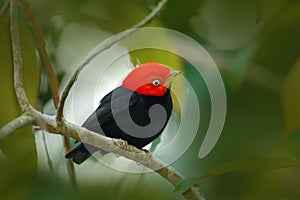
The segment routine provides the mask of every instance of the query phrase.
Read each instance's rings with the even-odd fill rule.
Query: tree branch
[[[17,98],[19,102],[19,104],[23,112],[29,109],[30,105],[27,97],[23,87],[22,71],[22,67],[23,63],[21,49],[19,32],[18,19],[17,0],[11,0],[10,3],[10,23],[11,41],[13,53],[14,71],[14,86]]]
[[[51,61],[49,57],[46,49],[46,45],[42,32],[42,30],[34,15],[31,10],[29,4],[25,1],[27,0],[21,0],[24,9],[33,31],[35,37],[37,41],[37,43],[39,54],[44,65],[46,73],[47,73],[50,84],[51,89],[55,108],[59,107],[58,106],[59,100],[59,88],[57,78]],[[70,180],[73,184],[74,185],[76,185],[76,177],[75,173],[74,164],[71,160],[67,160],[67,169]],[[63,137],[63,143],[65,151],[65,153],[69,152],[71,150],[70,145],[70,141],[68,137],[64,136]]]
[[[0,141],[4,139],[11,133],[12,133],[21,128],[29,125],[33,125],[35,121],[35,118],[33,116],[25,114],[24,114],[20,116],[11,121],[5,125],[0,129]]]
[[[76,81],[81,70],[96,56],[105,50],[109,48],[114,44],[123,39],[127,37],[133,33],[139,28],[144,26],[148,23],[160,12],[167,2],[169,0],[161,0],[157,5],[152,11],[152,12],[130,29],[127,30],[119,34],[114,37],[107,43],[101,48],[92,54],[87,58],[86,58],[84,62],[80,64],[70,80],[67,84],[61,96],[61,98],[58,107],[56,119],[58,123],[62,121],[63,117],[63,110],[66,99],[73,85]]]
[[[59,134],[72,137],[84,143],[92,145],[105,151],[114,153],[124,157],[142,164],[147,167],[155,171],[168,181],[175,186],[184,178],[177,171],[170,166],[168,166],[161,161],[151,156],[151,152],[147,153],[133,146],[129,145],[124,141],[120,139],[114,139],[100,135],[85,128],[71,123],[66,121],[64,121],[58,125],[52,117],[42,114],[35,110],[34,114],[37,120],[37,124],[43,129],[47,131],[52,133]],[[203,199],[200,194],[198,187],[194,186],[188,189],[188,191],[183,194],[187,199]]]
[[[24,126],[33,124],[38,126],[42,129],[48,131],[48,132],[72,137],[85,143],[92,145],[105,151],[114,153],[124,157],[142,164],[147,167],[155,171],[168,181],[175,186],[184,178],[177,171],[170,166],[168,166],[161,161],[153,157],[150,152],[147,153],[130,145],[127,145],[126,142],[120,139],[114,139],[106,137],[82,127],[71,123],[66,121],[60,124],[57,124],[54,117],[41,113],[34,109],[30,109],[27,113],[22,115],[0,129],[0,139],[5,138],[7,132],[12,132]],[[200,194],[196,187],[191,187],[188,191],[183,194],[187,199],[202,199]]]
[[[167,180],[173,185],[176,186],[183,178],[176,170],[153,157],[152,155],[134,147],[122,140],[109,138],[68,122],[63,119],[63,110],[66,99],[72,86],[75,82],[80,72],[86,64],[90,62],[94,57],[117,42],[133,33],[138,28],[143,26],[151,21],[163,7],[168,0],[162,0],[152,12],[140,22],[131,29],[120,34],[115,37],[103,47],[86,59],[78,68],[64,90],[61,99],[59,103],[56,118],[42,113],[31,107],[24,90],[22,79],[22,62],[20,42],[18,26],[17,3],[16,0],[11,0],[11,37],[13,49],[14,63],[14,73],[15,89],[18,100],[24,114],[6,125],[0,129],[0,138],[5,138],[9,133],[27,125],[31,125],[33,124],[39,126],[40,128],[49,132],[72,137],[81,141],[99,148],[105,151],[114,153],[142,164],[147,167],[154,170]],[[188,191],[183,194],[187,199],[201,199],[200,194],[196,187],[191,187]]]

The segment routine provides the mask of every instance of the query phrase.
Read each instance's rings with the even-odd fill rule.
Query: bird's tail
[[[80,164],[90,157],[91,155],[91,153],[95,152],[92,150],[93,148],[90,150],[85,147],[89,145],[85,145],[82,143],[79,145],[71,151],[65,155],[65,158],[70,159],[74,160],[72,161],[79,165]]]

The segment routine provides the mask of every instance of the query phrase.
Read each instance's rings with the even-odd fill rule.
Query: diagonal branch
[[[19,104],[23,112],[29,109],[30,105],[23,86],[22,71],[23,60],[22,59],[20,40],[19,30],[18,19],[17,0],[11,0],[10,3],[10,23],[11,41],[13,53],[14,73],[14,86],[17,98],[19,102]]]
[[[134,33],[138,28],[142,27],[151,22],[152,19],[160,12],[167,2],[169,0],[161,0],[157,5],[152,11],[152,12],[130,29],[127,30],[119,34],[114,37],[107,43],[101,48],[92,54],[87,58],[85,60],[82,64],[80,64],[70,80],[67,84],[61,96],[61,98],[58,107],[56,119],[58,123],[62,122],[63,116],[63,110],[66,99],[73,85],[76,81],[80,72],[93,58],[99,54],[112,46],[112,45]]]
[[[60,124],[55,123],[54,119],[36,112],[34,114],[37,118],[37,122],[39,126],[49,132],[63,135],[72,137],[84,143],[92,145],[105,151],[114,153],[124,157],[142,164],[147,167],[155,171],[159,174],[165,179],[169,181],[174,187],[184,178],[176,170],[157,159],[152,156],[150,152],[146,153],[146,152],[135,147],[130,145],[126,145],[124,141],[120,139],[114,139],[100,135],[87,129],[71,123],[66,121]],[[203,199],[199,191],[197,186],[191,186],[183,195],[188,199],[195,199],[199,200]]]
[[[178,173],[175,169],[170,166],[168,166],[161,161],[153,157],[152,157],[151,153],[147,153],[130,145],[123,145],[126,143],[120,139],[114,139],[100,135],[87,129],[71,123],[66,121],[60,124],[57,124],[54,117],[41,113],[33,108],[34,109],[29,110],[24,114],[20,117],[14,120],[7,125],[0,129],[0,138],[4,138],[5,134],[2,134],[8,131],[2,131],[8,129],[12,131],[16,130],[24,126],[33,124],[39,126],[43,130],[53,133],[72,137],[85,143],[92,145],[105,151],[114,153],[124,157],[142,164],[147,167],[155,171],[159,174],[165,179],[175,186],[183,179],[182,175]],[[183,195],[188,199],[194,200],[199,200],[203,199],[197,187],[192,185]]]

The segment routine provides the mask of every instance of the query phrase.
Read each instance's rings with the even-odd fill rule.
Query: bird
[[[162,64],[155,62],[149,62],[140,65],[132,70],[123,80],[120,86],[117,87],[107,94],[102,98],[98,107],[86,120],[81,127],[83,127],[99,134],[112,138],[122,139],[128,144],[140,149],[141,149],[153,141],[162,133],[170,118],[173,107],[171,92],[171,84],[173,78],[183,73],[180,71],[173,70]],[[89,158],[94,152],[100,151],[101,154],[108,153],[104,151],[88,144],[80,143],[80,144],[64,156],[65,158],[70,159],[75,163],[79,165]],[[151,117],[151,107],[158,105],[164,109],[164,113],[160,110]],[[138,128],[139,133],[133,133],[136,125]],[[156,121],[157,126],[150,126],[151,123],[155,124],[154,121]],[[142,129],[148,126],[148,129]],[[131,123],[135,123],[134,127]],[[123,123],[122,127],[119,126]],[[157,112],[154,108],[153,110]],[[132,120],[131,122],[128,118]]]

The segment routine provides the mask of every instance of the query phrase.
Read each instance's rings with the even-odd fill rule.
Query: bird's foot
[[[145,149],[140,149],[146,153],[146,156],[149,161],[152,159],[152,154],[149,150]]]
[[[120,148],[123,149],[127,149],[128,148],[128,144],[127,141],[125,141],[121,139],[113,139],[114,144]]]
[[[140,149],[143,151],[147,154],[151,154],[151,152],[149,150],[145,149]]]

